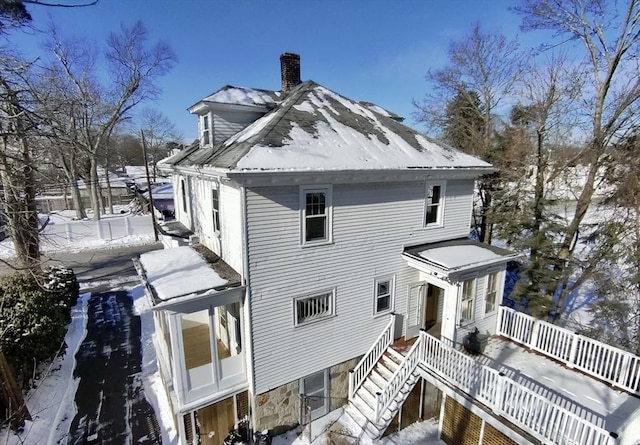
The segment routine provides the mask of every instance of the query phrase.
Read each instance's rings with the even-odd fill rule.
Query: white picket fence
[[[540,320],[502,305],[499,309],[498,334],[510,339],[561,362],[572,368],[578,369],[588,374],[634,394],[640,395],[640,357],[634,354],[574,333],[568,330]]]
[[[63,244],[66,243],[79,242],[86,239],[97,239],[110,241],[134,235],[142,235],[153,233],[153,223],[150,215],[128,217],[130,216],[102,219],[98,221],[89,220],[85,221],[76,221],[68,223],[51,223],[46,226],[43,232],[44,237],[50,242]]]

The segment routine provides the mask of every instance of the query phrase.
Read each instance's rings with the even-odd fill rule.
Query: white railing
[[[640,357],[631,353],[592,339],[574,333],[568,330],[540,320],[502,305],[499,309],[498,334],[515,341],[564,363],[569,367],[578,369],[590,375],[626,390],[634,394],[640,394]]]
[[[434,337],[422,332],[420,346],[422,350],[419,355],[422,359],[420,363],[447,383],[461,389],[474,399],[490,407],[496,415],[502,416],[512,421],[521,428],[544,443],[563,444],[606,445],[614,442],[609,433],[605,430],[552,402],[499,373],[495,370],[479,363],[470,357],[444,344]]]
[[[378,361],[382,356],[392,342],[394,337],[395,319],[395,314],[391,314],[391,319],[383,331],[374,343],[371,348],[367,351],[359,362],[349,374],[349,400],[352,400],[357,390],[364,381]]]
[[[421,358],[420,353],[422,349],[420,345],[423,337],[419,337],[413,345],[405,357],[402,363],[396,370],[383,389],[375,396],[376,402],[374,414],[376,423],[379,421],[382,414],[391,404],[401,389],[405,384],[414,371]]]

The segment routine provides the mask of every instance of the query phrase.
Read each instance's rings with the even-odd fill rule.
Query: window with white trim
[[[211,139],[210,118],[210,114],[206,114],[202,116],[202,142],[203,146],[207,146],[211,144]]]
[[[301,201],[300,205],[301,211],[301,219],[302,245],[306,245],[323,244],[331,242],[331,231],[332,191],[330,186],[322,187],[301,187]]]
[[[374,314],[380,314],[392,311],[393,307],[394,281],[392,277],[389,277],[375,280],[374,296]]]
[[[461,306],[461,310],[460,319],[461,323],[465,323],[473,320],[474,301],[475,287],[475,278],[471,278],[462,282]]]
[[[219,198],[218,189],[212,189],[212,210],[213,228],[215,232],[220,232],[220,215]]]
[[[444,210],[444,192],[445,188],[444,183],[428,183],[426,185],[425,216],[424,226],[435,226],[442,225],[443,217],[442,215]]]
[[[294,317],[295,325],[300,325],[334,316],[335,298],[335,293],[334,290],[306,297],[294,299]]]
[[[495,311],[496,307],[496,303],[498,290],[498,279],[499,273],[495,272],[487,275],[487,284],[485,300],[485,314],[491,312]]]

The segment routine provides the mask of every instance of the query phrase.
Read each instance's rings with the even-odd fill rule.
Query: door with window
[[[300,394],[304,395],[303,400],[306,400],[306,407],[303,406],[302,419],[307,419],[314,420],[327,414],[330,408],[329,374],[328,369],[316,373],[308,376],[300,380]]]

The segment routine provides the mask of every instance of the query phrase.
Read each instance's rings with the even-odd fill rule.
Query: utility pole
[[[151,183],[149,170],[148,166],[147,155],[146,142],[143,129],[141,131],[142,145],[144,162],[146,174],[148,192],[149,194],[149,203],[152,221],[154,236],[156,242],[159,240],[157,226],[156,227],[155,209],[153,203],[153,199],[151,189]]]

